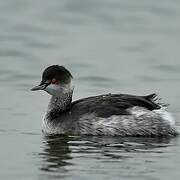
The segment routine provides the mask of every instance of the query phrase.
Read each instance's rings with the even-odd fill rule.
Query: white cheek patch
[[[54,84],[50,84],[50,85],[46,87],[45,91],[52,95],[58,96],[63,93],[63,88],[62,88],[58,85]]]
[[[50,84],[50,85],[46,87],[45,91],[51,95],[58,96],[63,96],[65,94],[69,93],[73,91],[74,87],[69,84],[65,85],[61,85],[63,86],[55,84]]]
[[[72,81],[68,84],[62,84],[64,83],[58,84],[51,84],[46,87],[45,91],[51,95],[56,96],[60,96],[58,97],[65,95],[63,94],[68,94],[73,92],[74,86],[73,87],[73,83]]]

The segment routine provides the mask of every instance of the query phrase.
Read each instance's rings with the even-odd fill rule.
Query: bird
[[[39,85],[32,88],[32,91],[42,90],[47,92],[51,97],[45,116],[42,123],[42,129],[43,133],[47,134],[76,135],[108,136],[123,136],[121,137],[130,136],[150,136],[148,137],[177,136],[179,133],[175,121],[171,114],[166,110],[166,106],[162,103],[158,102],[158,98],[155,93],[143,96],[132,95],[128,94],[111,94],[111,93],[88,97],[73,101],[72,100],[73,92],[74,90],[73,77],[70,71],[63,66],[57,65],[52,65],[43,70],[41,81]]]

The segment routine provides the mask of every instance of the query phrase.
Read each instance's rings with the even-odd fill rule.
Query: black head
[[[42,75],[42,80],[40,84],[41,85],[39,85],[31,89],[34,90],[44,90],[51,84],[58,85],[62,85],[62,86],[70,83],[72,78],[73,78],[71,74],[65,67],[57,65],[52,65],[45,69]]]
[[[68,84],[71,80],[73,78],[71,74],[65,67],[57,65],[54,65],[50,66],[44,70],[42,77],[42,81],[45,82],[49,81],[51,82],[55,81],[54,82],[56,81],[60,83]]]

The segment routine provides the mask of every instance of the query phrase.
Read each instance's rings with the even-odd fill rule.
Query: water
[[[168,139],[148,138],[93,137],[70,137],[56,136],[44,137],[41,132],[41,121],[45,112],[49,98],[47,94],[41,92],[33,93],[28,90],[38,83],[43,69],[50,64],[60,64],[66,66],[74,74],[76,87],[74,99],[104,93],[127,93],[143,95],[155,92],[161,96],[164,102],[172,104],[169,108],[179,123],[180,113],[179,109],[180,91],[179,79],[180,65],[179,57],[180,37],[180,2],[176,0],[153,0],[149,1],[143,0],[61,0],[46,1],[40,0],[0,0],[0,85],[0,112],[1,116],[0,125],[0,179],[28,180],[63,179],[72,180],[91,179],[129,179],[145,179],[152,180],[161,179],[165,180],[178,179],[180,174],[179,169],[180,157],[179,153],[180,145],[180,137]]]

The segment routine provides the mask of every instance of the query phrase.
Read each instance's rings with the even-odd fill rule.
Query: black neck
[[[48,108],[47,115],[46,113],[46,118],[51,119],[56,119],[54,118],[58,117],[58,115],[67,110],[70,108],[72,100],[72,92],[70,93],[62,94],[64,95],[60,97],[56,96],[52,96],[49,103]]]

